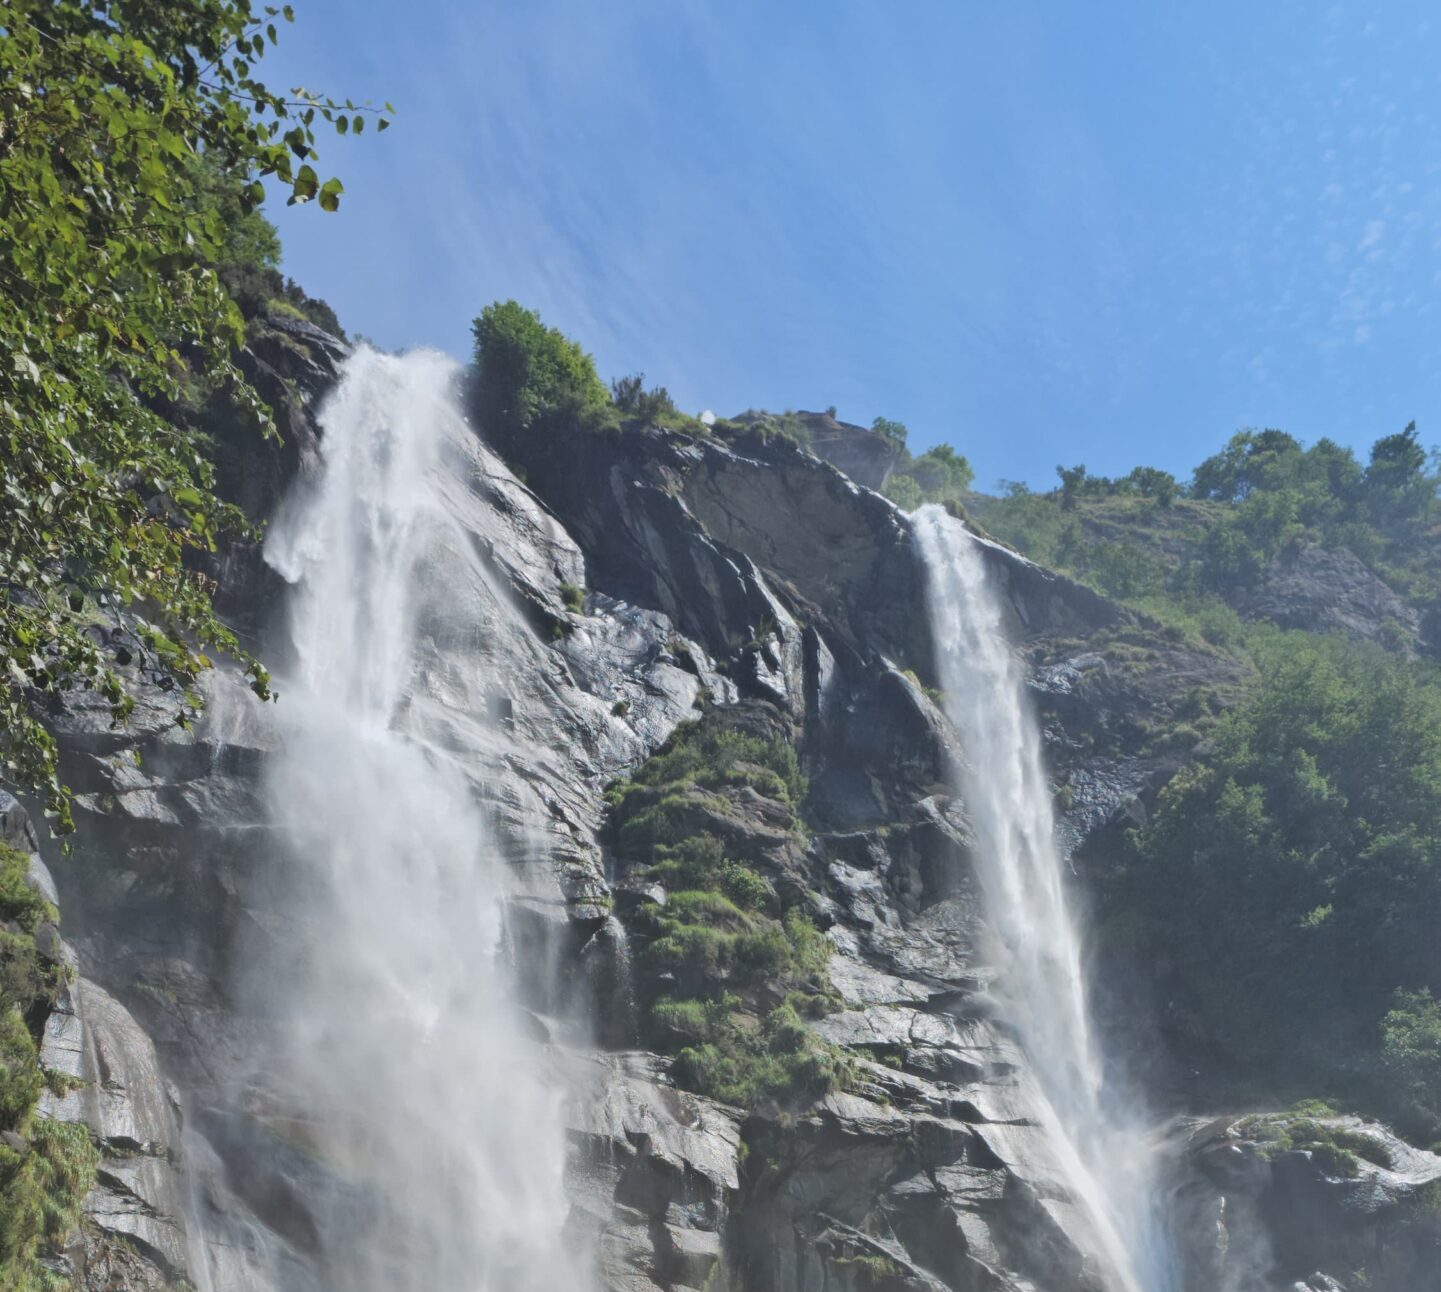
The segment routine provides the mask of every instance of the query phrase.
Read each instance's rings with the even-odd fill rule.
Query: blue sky
[[[425,343],[466,355],[470,320],[487,301],[514,296],[584,343],[606,377],[642,370],[690,411],[829,406],[864,424],[880,413],[908,423],[913,449],[947,439],[970,457],[984,487],[1003,477],[1047,485],[1060,461],[1113,475],[1144,461],[1185,474],[1239,426],[1280,426],[1309,441],[1326,434],[1361,448],[1415,418],[1428,445],[1441,440],[1441,11],[1426,3],[1036,3],[617,0],[519,0],[473,3],[296,0],[297,20],[266,65],[270,79],[396,104],[396,123],[385,135],[326,141],[321,172],[340,174],[348,190],[339,215],[279,210],[288,272],[336,307],[346,325],[393,349]]]

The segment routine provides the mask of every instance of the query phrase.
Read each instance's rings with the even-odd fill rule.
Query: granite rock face
[[[524,1001],[567,1084],[572,1212],[566,1238],[594,1251],[602,1288],[638,1292],[910,1288],[957,1292],[1095,1292],[1094,1242],[1039,1129],[1035,1080],[989,1004],[994,958],[974,876],[966,805],[950,797],[946,765],[964,754],[935,702],[923,570],[906,516],[831,464],[784,442],[732,444],[655,429],[599,434],[576,428],[501,458],[478,438],[457,452],[443,500],[475,565],[440,560],[419,594],[473,605],[476,631],[461,641],[439,636],[409,698],[424,721],[476,752],[467,772],[517,880],[507,915],[515,955],[561,966],[555,975],[527,975]],[[270,1106],[258,1064],[277,1026],[246,966],[290,966],[318,929],[285,873],[262,793],[278,730],[236,675],[217,669],[200,732],[181,731],[175,689],[131,670],[135,716],[117,730],[104,707],[78,695],[56,723],[81,828],[74,853],[54,861],[66,932],[84,976],[53,1017],[53,1061],[85,1082],[55,1114],[87,1121],[107,1159],[88,1209],[84,1266],[102,1286],[160,1287],[203,1258],[217,1292],[256,1286],[262,1266],[287,1270],[287,1288],[321,1289],[307,1199],[317,1169]],[[638,893],[609,839],[604,787],[644,763],[680,723],[707,708],[794,740],[810,785],[803,824],[779,819],[763,795],[741,788],[695,799],[704,824],[826,929],[836,1010],[813,1025],[855,1065],[852,1085],[807,1108],[738,1110],[675,1088],[667,1058],[636,1049],[624,913]],[[1080,867],[1101,863],[1114,833],[1138,817],[1190,750],[1165,739],[1202,692],[1223,706],[1244,680],[1231,660],[1193,649],[1092,591],[988,543],[985,557],[1006,591],[1014,637],[1027,653],[1053,771],[1070,790],[1066,822]],[[227,431],[229,488],[258,519],[314,464],[322,424],[315,414],[341,351],[329,339],[274,322],[249,359],[288,422],[283,451]],[[278,642],[283,588],[254,551],[233,553],[217,570],[232,616],[256,642]],[[1300,1220],[1285,1221],[1279,1159],[1261,1184],[1226,1204],[1281,1251]],[[1267,1289],[1344,1274],[1319,1235],[1298,1236]],[[1202,1222],[1221,1194],[1198,1140],[1177,1194]],[[28,839],[27,827],[0,801],[0,831]],[[848,465],[875,484],[885,476],[875,456]],[[1364,1245],[1376,1229],[1343,1230]]]
[[[1441,1156],[1416,1149],[1379,1124],[1354,1117],[1323,1116],[1312,1123],[1345,1146],[1339,1154],[1324,1154],[1276,1141],[1287,1118],[1251,1117],[1184,1123],[1176,1129],[1179,1146],[1176,1208],[1187,1257],[1186,1292],[1263,1292],[1276,1287],[1312,1292],[1367,1290],[1433,1292],[1441,1286]]]
[[[900,446],[873,430],[838,420],[832,413],[815,413],[802,411],[795,415],[806,428],[810,451],[823,460],[829,462],[859,485],[877,491],[884,487],[900,457]]]
[[[1419,614],[1346,548],[1330,549],[1312,545],[1282,551],[1264,571],[1257,585],[1242,597],[1238,608],[1249,617],[1269,619],[1285,628],[1340,633],[1357,640],[1383,642],[1411,652],[1418,640],[1421,626]]]

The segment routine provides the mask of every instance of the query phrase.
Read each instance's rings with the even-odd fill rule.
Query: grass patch
[[[885,1287],[905,1277],[905,1270],[898,1262],[886,1256],[874,1254],[838,1257],[832,1262],[837,1268],[849,1270],[858,1287],[868,1289]]]

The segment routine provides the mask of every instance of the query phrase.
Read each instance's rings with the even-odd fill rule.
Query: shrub
[[[924,503],[960,502],[970,489],[975,474],[967,459],[948,444],[942,443],[915,458],[905,453],[885,486],[884,494],[908,511]]]
[[[798,909],[782,911],[773,887],[752,864],[727,854],[723,841],[703,831],[709,791],[746,784],[787,805],[806,792],[794,748],[779,736],[766,737],[706,719],[686,724],[626,782],[608,791],[621,855],[637,865],[648,857],[645,879],[665,885],[667,899],[640,907],[639,960],[652,971],[642,979],[653,994],[645,1014],[652,1044],[675,1055],[674,1078],[685,1087],[748,1107],[762,1099],[801,1099],[827,1090],[846,1067],[838,1054],[811,1033],[802,1017],[820,1014],[833,1003],[825,972],[832,945]]]
[[[1429,1142],[1441,1135],[1441,1003],[1425,988],[1418,991],[1398,991],[1381,1024],[1381,1074],[1389,1103],[1400,1112],[1402,1129]]]
[[[51,1292],[57,1286],[38,1261],[42,1243],[57,1249],[79,1220],[81,1204],[93,1183],[99,1155],[85,1126],[35,1118],[26,1128],[29,1150],[21,1154],[0,1145],[0,1286],[20,1292]]]
[[[541,414],[560,410],[598,408],[609,404],[607,392],[596,373],[592,358],[556,328],[546,328],[538,314],[512,300],[490,304],[473,323],[474,361],[468,390],[472,409],[482,429],[503,442],[527,431]]]
[[[704,1041],[679,1050],[673,1072],[682,1085],[727,1103],[749,1108],[769,1098],[782,1102],[809,1101],[850,1080],[851,1065],[839,1051],[820,1040],[788,1006],[780,1006],[770,1012],[760,1027],[739,1025],[734,1015],[715,1017]]]
[[[632,777],[632,784],[643,786],[696,784],[708,789],[730,784],[759,783],[785,801],[794,804],[805,795],[806,785],[794,747],[779,737],[765,738],[734,729],[703,724],[697,721],[680,725],[663,747]],[[757,778],[756,771],[769,771],[775,779]]]
[[[877,416],[873,421],[871,429],[899,448],[904,449],[908,433],[906,426],[902,423],[882,416]],[[828,412],[834,417],[834,408]]]
[[[678,410],[665,387],[655,387],[647,391],[644,384],[645,379],[642,373],[617,379],[611,383],[612,401],[621,413],[648,422],[660,421],[676,414]]]

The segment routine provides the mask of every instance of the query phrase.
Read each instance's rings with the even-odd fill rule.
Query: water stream
[[[515,1004],[514,974],[535,968],[507,964],[504,905],[508,874],[483,809],[482,744],[498,738],[482,724],[461,725],[455,712],[485,713],[483,694],[452,706],[457,688],[484,689],[479,557],[447,511],[444,479],[467,429],[454,398],[458,365],[437,353],[385,356],[361,347],[323,408],[323,470],[300,488],[269,533],[265,557],[289,582],[293,665],[279,681],[283,746],[267,776],[267,804],[300,887],[309,891],[316,931],[284,997],[287,1038],[277,1080],[308,1113],[289,1133],[323,1166],[308,1205],[318,1219],[323,1287],[339,1292],[544,1292],[587,1287],[586,1271],[561,1234],[566,1214],[562,1113],[534,1024]]]
[[[1144,1125],[1130,1113],[1130,1102],[1108,1085],[1088,1007],[1080,937],[1066,898],[1063,857],[1056,841],[1051,792],[1044,773],[1038,725],[1025,696],[1025,673],[1008,639],[1002,592],[989,577],[980,547],[963,525],[937,506],[915,512],[915,528],[927,571],[930,614],[945,707],[965,751],[954,777],[977,834],[977,865],[989,921],[996,934],[1002,960],[996,991],[1000,1020],[1014,1031],[1040,1084],[1046,1133],[1071,1191],[1089,1217],[1106,1285],[1115,1292],[1168,1292],[1175,1287],[1155,1186],[1155,1155]]]

